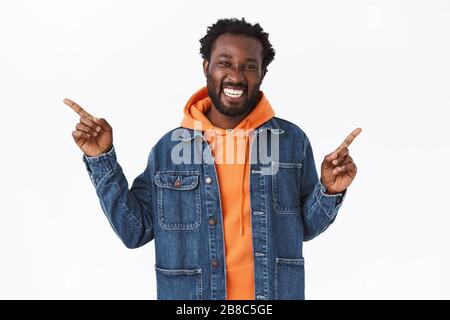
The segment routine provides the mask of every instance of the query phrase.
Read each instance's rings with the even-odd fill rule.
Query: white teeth
[[[225,88],[223,90],[226,96],[233,98],[237,98],[241,96],[244,92],[245,91],[241,89],[237,89]]]

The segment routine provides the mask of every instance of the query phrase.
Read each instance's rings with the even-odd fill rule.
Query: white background
[[[73,142],[71,133],[79,117],[61,101],[66,97],[75,100],[96,116],[105,118],[112,124],[118,158],[130,182],[144,170],[149,150],[163,134],[180,123],[184,104],[192,93],[204,85],[198,41],[206,32],[206,27],[221,17],[246,17],[249,22],[261,22],[277,52],[262,87],[278,115],[303,127],[312,142],[318,169],[324,155],[334,150],[351,130],[359,126],[364,130],[350,148],[359,171],[335,223],[321,236],[304,244],[306,267],[306,292],[309,299],[450,299],[449,205],[449,135],[447,126],[450,103],[450,1],[363,1],[233,1],[34,1],[0,0],[0,299],[156,299],[153,242],[137,250],[127,250],[113,232],[102,212],[95,192],[81,159],[81,152]]]

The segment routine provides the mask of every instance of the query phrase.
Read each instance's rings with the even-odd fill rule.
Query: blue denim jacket
[[[134,180],[131,190],[116,157],[114,147],[107,153],[94,157],[83,157],[91,179],[96,189],[102,208],[114,231],[128,248],[137,248],[154,239],[156,256],[157,294],[158,299],[226,299],[226,274],[224,237],[219,187],[210,149],[201,132],[183,128],[178,128],[163,136],[151,150],[145,171]],[[327,195],[326,190],[318,178],[311,146],[305,133],[296,125],[278,118],[273,118],[254,131],[255,136],[272,135],[278,139],[280,153],[277,160],[262,161],[258,155],[259,143],[252,143],[250,149],[253,159],[250,166],[250,192],[252,235],[253,242],[255,299],[304,299],[304,260],[302,252],[302,243],[319,235],[334,221],[345,194]],[[205,158],[200,162],[173,163],[171,156],[172,150],[181,144],[193,153],[201,151]]]

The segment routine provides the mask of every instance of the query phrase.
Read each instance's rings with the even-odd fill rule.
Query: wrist
[[[322,180],[321,178],[320,180],[321,185],[322,183],[323,188],[322,190],[325,194],[330,195],[336,195],[341,194],[346,190],[339,191],[333,190],[327,187],[327,186]]]

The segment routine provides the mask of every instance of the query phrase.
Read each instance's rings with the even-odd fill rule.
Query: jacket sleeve
[[[153,152],[150,153],[145,171],[136,178],[133,183],[131,189],[128,189],[128,183],[120,165],[118,164],[114,147],[114,145],[111,150],[101,155],[94,157],[83,156],[83,160],[85,164],[100,201],[101,206],[110,224],[115,232],[127,248],[137,248],[151,241],[154,237],[152,207],[152,199],[153,177],[151,173],[153,164]]]
[[[304,241],[310,240],[317,236],[328,228],[335,219],[339,209],[345,197],[346,191],[340,194],[330,195],[326,193],[326,188],[318,178],[314,160],[312,148],[308,138],[306,136],[301,172],[300,183],[301,217],[303,221],[304,235]]]

